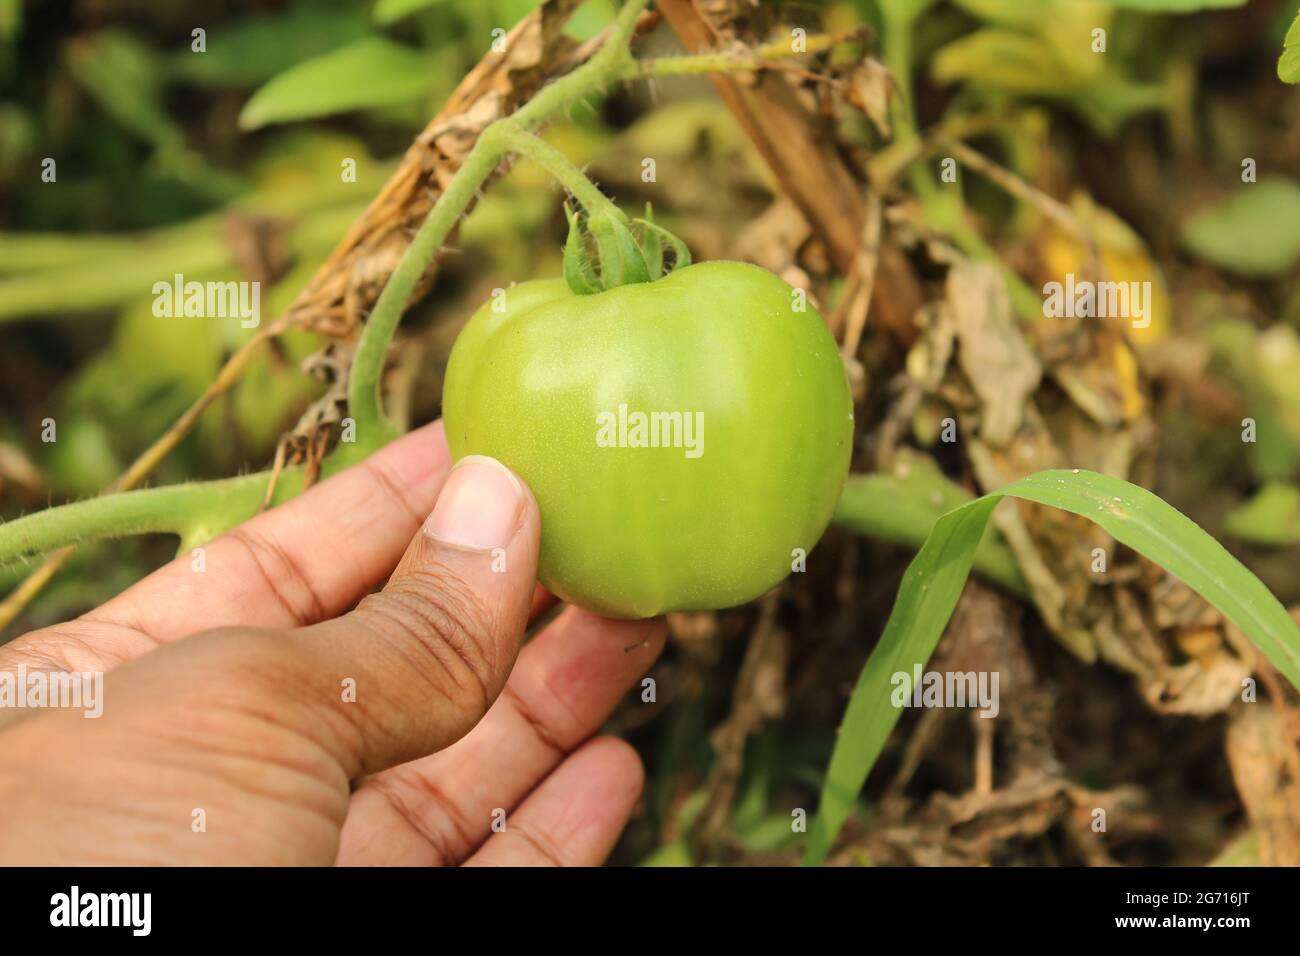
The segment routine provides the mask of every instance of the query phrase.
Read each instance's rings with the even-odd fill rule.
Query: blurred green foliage
[[[1300,12],[1297,12],[1295,19],[1292,23],[1284,39],[1284,48],[1278,62],[1277,71],[1279,78],[1288,83],[1300,83]]]
[[[1190,216],[1183,226],[1182,241],[1191,252],[1206,261],[1235,273],[1247,276],[1277,276],[1291,268],[1300,257],[1300,183],[1286,178],[1272,176],[1238,186],[1230,195]]]

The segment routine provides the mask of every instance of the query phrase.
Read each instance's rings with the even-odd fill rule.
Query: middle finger
[[[643,621],[612,621],[571,606],[522,651],[503,693],[475,729],[448,749],[368,778],[354,794],[342,835],[338,862],[343,865],[446,865],[462,861],[491,833],[495,810],[511,810],[582,741],[592,735],[662,651],[666,632],[662,618]]]

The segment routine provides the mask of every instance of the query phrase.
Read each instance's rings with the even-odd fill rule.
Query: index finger
[[[201,566],[185,555],[167,564],[82,620],[126,627],[148,636],[156,644],[171,642],[200,630],[225,626],[284,628],[316,623],[342,613],[386,580],[432,507],[451,463],[441,421],[404,435],[361,462],[324,481],[289,502],[254,517],[206,545]]]

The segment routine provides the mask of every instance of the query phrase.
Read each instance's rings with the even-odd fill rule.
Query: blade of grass
[[[818,814],[811,829],[804,865],[820,864],[850,812],[901,711],[891,703],[892,675],[924,664],[932,653],[959,599],[992,510],[1003,497],[1010,496],[1053,506],[1091,519],[1120,542],[1137,551],[1186,583],[1239,627],[1292,683],[1300,688],[1300,628],[1269,590],[1209,534],[1153,493],[1128,482],[1092,472],[1055,470],[1034,474],[945,514],[936,522],[925,543],[908,568],[880,642],[865,665],[849,702],[823,784]]]
[[[973,496],[962,487],[949,481],[931,463],[916,462],[906,477],[883,473],[850,475],[845,483],[833,517],[833,523],[864,536],[916,548],[924,543],[935,521],[945,513],[972,500]],[[1030,593],[1013,552],[995,529],[989,526],[975,555],[972,570],[1018,597],[1028,598]]]

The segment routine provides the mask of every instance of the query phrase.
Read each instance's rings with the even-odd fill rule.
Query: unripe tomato
[[[669,611],[723,608],[750,601],[787,576],[799,549],[811,550],[828,524],[849,465],[852,431],[851,395],[834,339],[812,306],[797,310],[794,290],[773,274],[752,265],[720,261],[691,265],[654,282],[625,285],[592,295],[574,295],[562,279],[533,281],[506,289],[476,313],[459,336],[449,361],[442,403],[452,457],[483,453],[501,460],[529,483],[541,510],[540,580],[558,597],[610,617],[647,617]]]

